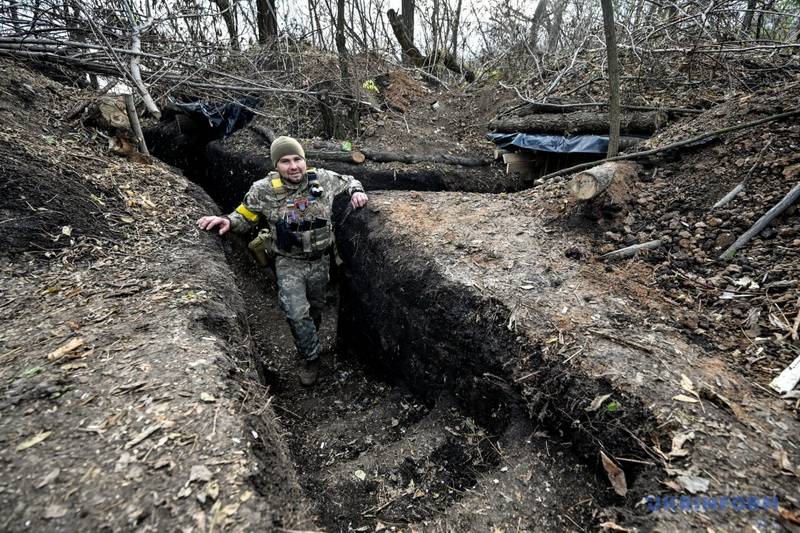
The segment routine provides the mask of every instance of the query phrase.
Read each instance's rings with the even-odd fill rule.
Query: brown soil
[[[800,132],[794,122],[774,123],[644,163],[633,203],[616,213],[576,206],[562,180],[516,194],[524,184],[494,167],[454,171],[447,166],[379,164],[367,170],[403,178],[395,187],[427,190],[370,192],[370,205],[338,223],[337,238],[346,267],[335,272],[323,334],[326,349],[319,386],[303,390],[295,380],[296,355],[274,294],[273,276],[244,253],[246,239],[199,235],[192,222],[198,215],[219,211],[201,190],[159,162],[133,163],[110,155],[90,132],[58,118],[81,95],[9,63],[0,63],[2,203],[3,245],[0,359],[3,363],[0,502],[9,510],[2,529],[130,529],[394,531],[653,529],[775,530],[791,524],[800,508],[797,399],[777,399],[766,386],[799,350],[789,330],[798,311],[797,211],[789,211],[727,264],[714,261],[725,233],[737,235],[789,190]],[[488,156],[492,146],[483,140],[485,124],[508,96],[488,86],[467,94],[403,79],[394,109],[364,120],[363,146],[389,151]],[[177,137],[164,130],[164,159],[182,166],[227,210],[267,168],[266,146],[251,129],[207,146],[202,132]],[[651,494],[687,494],[686,483],[709,482],[703,495],[778,495],[781,512],[650,513],[642,499]],[[798,104],[797,84],[717,107],[691,123],[674,125],[652,141],[656,145],[697,131],[770,114]],[[609,249],[664,236],[666,247],[624,262],[606,265],[595,257]],[[623,469],[628,491],[624,498],[614,491],[600,457],[601,450]],[[725,208],[709,213],[710,206],[753,168],[746,192]]]
[[[88,132],[66,127],[59,118],[77,95],[18,66],[2,62],[3,137],[0,153],[5,230],[2,235],[2,334],[0,338],[2,389],[0,502],[7,511],[0,526],[4,531],[41,530],[161,530],[178,528],[264,530],[276,527],[301,528],[310,526],[306,504],[264,389],[256,383],[240,298],[218,243],[198,236],[192,225],[197,214],[214,209],[204,192],[159,164],[136,164],[105,154],[101,142]]]

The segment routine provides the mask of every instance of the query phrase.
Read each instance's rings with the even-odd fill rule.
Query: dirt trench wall
[[[201,185],[220,205],[224,211],[230,211],[238,205],[254,181],[262,178],[273,169],[269,154],[269,147],[263,138],[248,129],[237,131],[228,139],[217,140],[211,130],[181,115],[145,130],[145,135],[152,153],[160,159],[183,170],[195,182]],[[530,186],[530,179],[517,174],[507,175],[497,166],[471,168],[445,164],[421,163],[410,165],[398,163],[380,163],[370,162],[359,165],[340,162],[309,159],[307,166],[325,168],[343,174],[352,175],[361,181],[367,190],[465,191],[495,193],[520,190]]]
[[[593,414],[585,411],[586,399],[610,393],[613,388],[603,379],[584,375],[580,370],[544,361],[538,348],[509,330],[510,311],[504,303],[484,296],[473,287],[453,281],[444,275],[433,251],[421,248],[398,235],[379,214],[367,208],[351,215],[347,222],[338,228],[337,243],[346,265],[341,292],[340,333],[365,361],[377,365],[388,375],[401,379],[421,397],[432,400],[444,390],[453,390],[473,417],[496,432],[504,427],[511,403],[520,403],[531,417],[563,442],[568,442],[583,462],[596,467],[600,448],[620,457],[642,454],[636,438],[647,439],[655,431],[651,416],[639,400],[615,393],[628,407],[624,413],[610,414],[604,410]],[[638,467],[626,469],[630,485],[642,471]],[[533,376],[521,367],[536,369]],[[619,502],[609,490],[609,500]]]

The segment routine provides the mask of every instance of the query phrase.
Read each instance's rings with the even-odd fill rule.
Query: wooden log
[[[507,164],[512,163],[529,162],[533,160],[534,158],[533,154],[526,152],[510,152],[502,155],[503,162]]]
[[[91,104],[87,109],[87,116],[85,122],[88,125],[111,131],[120,130],[127,131],[131,126],[127,113],[124,99],[120,97],[111,97],[107,96],[101,98],[95,103]]]
[[[422,162],[426,162],[473,167],[489,165],[490,161],[487,159],[458,156],[447,154],[414,154],[387,152],[365,149],[361,150],[367,159],[378,162],[400,162],[410,164]]]
[[[501,133],[532,132],[539,133],[584,133],[607,134],[610,126],[607,113],[581,112],[528,115],[521,117],[506,117],[492,120],[489,125],[489,129]],[[629,134],[638,133],[650,134],[667,123],[668,117],[664,112],[640,112],[638,113],[629,113],[622,115],[620,124],[621,132]]]
[[[759,233],[771,222],[800,197],[800,182],[787,193],[783,199],[774,206],[766,213],[729,247],[718,259],[726,261],[731,259],[739,249],[749,242],[753,237]]]
[[[587,108],[604,108],[609,106],[608,102],[587,102],[559,103],[555,101],[549,102],[527,102],[517,107],[514,111],[515,115],[522,116],[544,113],[569,113],[584,110]],[[705,109],[683,108],[672,107],[652,106],[620,105],[621,109],[625,110],[640,111],[661,111],[669,113],[686,114],[699,114],[706,111]]]
[[[624,162],[609,162],[594,167],[577,174],[571,181],[569,186],[576,199],[584,201],[592,199],[605,192],[615,180],[624,188],[628,188],[632,186],[632,181],[635,177],[638,170],[637,165]]]
[[[333,151],[311,150],[305,150],[306,158],[309,159],[318,159],[328,161],[336,161],[359,164],[364,162],[366,158],[362,152],[358,151]]]

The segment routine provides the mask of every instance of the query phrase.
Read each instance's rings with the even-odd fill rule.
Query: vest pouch
[[[260,265],[264,266],[268,265],[270,260],[273,259],[273,240],[271,231],[267,228],[263,228],[257,235],[248,245],[248,247],[251,251]]]

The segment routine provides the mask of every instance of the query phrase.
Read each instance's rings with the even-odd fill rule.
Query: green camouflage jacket
[[[312,259],[324,255],[333,243],[331,216],[333,199],[338,194],[346,191],[348,195],[364,191],[361,183],[353,177],[322,169],[309,168],[301,182],[296,185],[282,179],[277,172],[270,172],[266,178],[254,182],[241,205],[228,216],[233,231],[243,233],[255,228],[261,220],[267,223],[271,235],[267,245],[267,252],[294,258]]]

